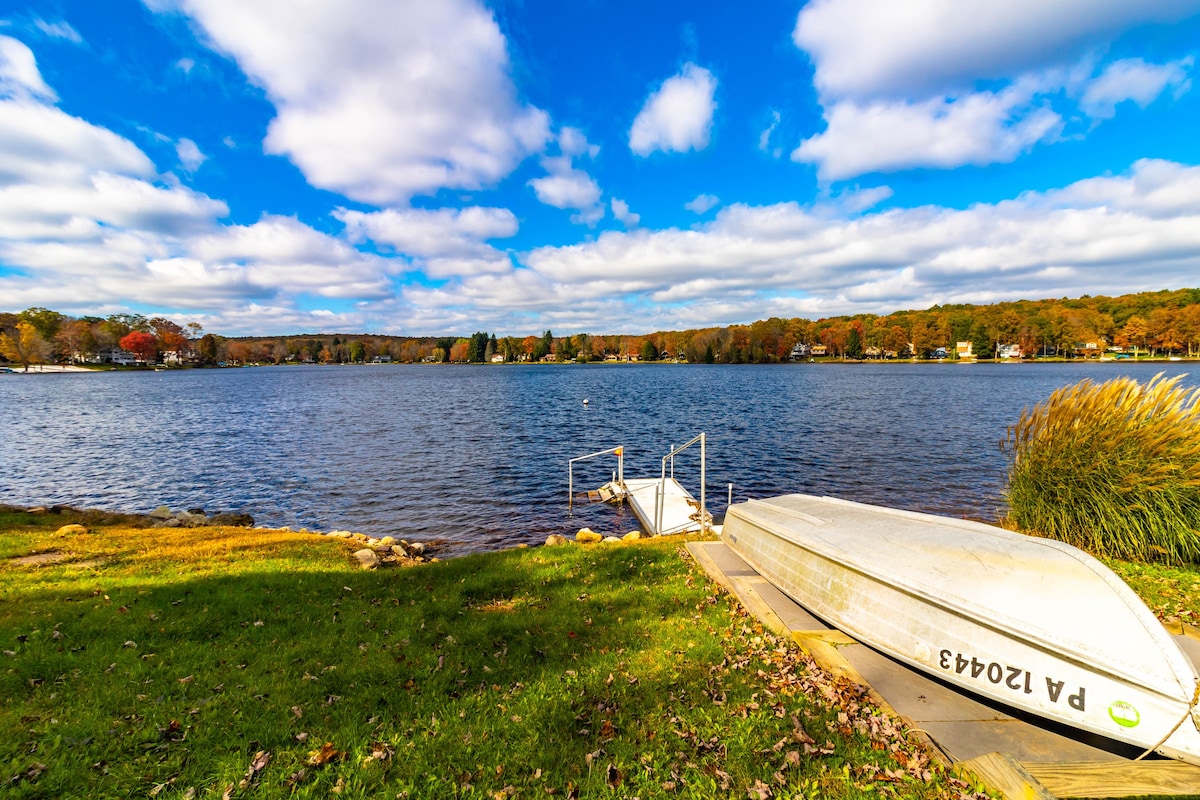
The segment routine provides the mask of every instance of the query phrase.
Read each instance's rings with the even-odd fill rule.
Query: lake
[[[993,521],[1002,513],[1006,458],[997,445],[1023,408],[1042,402],[1054,389],[1087,378],[1099,381],[1126,374],[1146,381],[1159,371],[1179,375],[1195,364],[1090,363],[1035,364],[801,364],[754,366],[660,364],[509,366],[390,365],[289,367],[0,376],[0,501],[17,505],[62,504],[144,512],[160,506],[250,513],[257,524],[450,541],[448,555],[542,542],[549,533],[572,534],[584,524],[601,533],[623,533],[638,526],[628,510],[604,505],[567,506],[567,462],[573,457],[624,444],[627,477],[657,476],[665,452],[701,432],[707,433],[707,490],[713,512],[723,513],[730,483],[736,500],[800,492]],[[616,470],[616,457],[605,456],[576,468],[576,489],[597,488]],[[676,475],[698,495],[699,455],[695,447],[677,459]]]

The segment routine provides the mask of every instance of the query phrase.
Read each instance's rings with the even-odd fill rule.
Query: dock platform
[[[700,503],[673,476],[665,479],[657,478],[627,479],[623,481],[626,500],[645,532],[651,535],[659,535],[701,532]],[[656,498],[662,485],[662,497],[661,530],[656,517]]]
[[[1058,797],[1124,797],[1136,795],[1196,795],[1200,790],[1200,767],[1162,758],[1135,759],[1141,754],[1136,748],[1063,728],[954,689],[881,654],[830,627],[774,587],[722,542],[688,542],[687,549],[712,578],[732,592],[745,608],[776,634],[791,637],[827,671],[842,675],[870,689],[880,707],[891,710],[922,735],[934,754],[956,770],[972,773],[1003,797],[1048,800]],[[1175,632],[1187,657],[1200,666],[1200,630],[1183,624]]]

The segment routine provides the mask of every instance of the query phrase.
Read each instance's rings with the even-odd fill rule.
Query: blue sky
[[[229,335],[332,331],[413,334],[639,333],[748,322],[772,316],[803,317],[1200,286],[1200,93],[1193,85],[1200,42],[1200,0],[827,0],[753,3],[331,0],[64,0],[16,5],[0,14],[0,311],[43,305],[72,315],[134,312],[168,317]]]

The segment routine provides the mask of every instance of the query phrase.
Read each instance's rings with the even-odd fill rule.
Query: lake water
[[[723,513],[730,482],[736,500],[792,492],[814,493],[903,508],[993,520],[1002,512],[1006,461],[997,444],[1022,410],[1076,380],[1186,373],[1192,364],[1077,363],[1069,364],[658,365],[269,367],[248,369],[0,376],[0,502],[21,505],[56,504],[147,512],[157,506],[248,512],[262,525],[450,540],[450,554],[543,542],[548,533],[572,534],[585,524],[602,533],[622,533],[638,526],[629,511],[605,505],[567,506],[567,462],[572,457],[624,444],[627,477],[657,476],[663,454],[701,432],[707,433],[707,489],[712,511]],[[616,458],[607,456],[577,467],[576,489],[597,488],[616,470]],[[679,457],[675,472],[698,495],[698,447]]]

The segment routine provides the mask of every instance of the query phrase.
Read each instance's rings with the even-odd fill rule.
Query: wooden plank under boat
[[[1141,600],[1113,572],[1088,554],[1058,541],[1027,536],[982,523],[885,508],[830,498],[796,494],[736,504],[728,508],[721,537],[752,567],[800,604],[861,642],[947,682],[1037,716],[1200,765],[1200,679],[1195,666]]]

